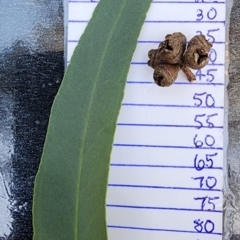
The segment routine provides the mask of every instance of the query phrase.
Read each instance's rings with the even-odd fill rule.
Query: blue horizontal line
[[[131,62],[132,65],[147,65],[147,62]],[[219,64],[221,63],[217,64],[219,63],[215,63],[213,64],[207,64],[207,66],[224,66],[224,64]]]
[[[159,3],[163,4],[168,3],[166,4],[170,3],[171,5],[171,3],[186,4],[186,3],[189,4],[197,4],[196,2],[182,1],[152,1],[152,3]],[[99,1],[92,0],[92,1],[75,0],[69,0],[69,2],[76,3],[98,3]],[[225,4],[225,2],[220,2],[214,1],[216,2],[199,2],[199,4]]]
[[[147,65],[147,63],[145,62],[132,62],[129,64],[136,65]],[[224,66],[224,64],[209,64],[206,66]],[[70,61],[67,61],[67,63],[70,63]]]
[[[169,21],[153,20],[146,20],[145,23],[195,23],[193,24],[198,23],[220,23],[225,24],[225,21],[172,21],[174,20],[170,21],[169,19]]]
[[[225,21],[160,21],[154,20],[156,21],[152,20],[146,20],[145,23],[221,23],[225,24]],[[88,20],[70,20],[67,22],[72,23],[88,23]]]
[[[202,212],[209,212],[214,213],[212,212],[218,213],[222,213],[222,211],[220,210],[210,210],[212,211],[208,210],[196,209],[178,208],[174,208],[158,207],[141,206],[137,206],[121,205],[108,204],[105,206],[109,207],[118,208],[126,208],[141,209],[145,209],[162,210],[166,210],[181,211],[185,211]]]
[[[96,1],[92,0],[93,1],[89,0],[91,1],[76,0],[69,0],[69,2],[74,3],[97,3],[100,1]]]
[[[191,166],[179,166],[163,165],[155,165],[139,164],[125,164],[111,163],[110,166],[113,167],[141,167],[158,168],[169,168],[186,169],[194,169],[195,171],[195,167]],[[222,170],[222,168],[220,167],[213,167],[211,168],[206,168],[204,169],[213,170]]]
[[[153,41],[147,40],[149,41],[139,40],[138,43],[154,43],[158,44],[162,42],[160,41]],[[225,44],[225,42],[213,42],[213,44]],[[73,41],[75,41],[74,39]],[[70,41],[71,41],[71,40],[70,39]],[[76,41],[77,41],[77,40],[76,39]],[[187,43],[188,43],[188,42],[187,41]]]
[[[119,187],[136,188],[146,188],[163,189],[176,190],[180,190],[197,191],[209,191],[222,192],[222,190],[220,189],[208,189],[192,188],[176,187],[159,186],[153,186],[139,185],[135,185],[119,184],[108,184],[109,187]]]
[[[185,108],[204,108],[219,109],[223,109],[223,107],[219,106],[211,107],[203,106],[199,106],[183,105],[173,105],[157,104],[144,104],[126,103],[122,103],[122,106],[128,106],[145,107],[168,107]]]
[[[151,3],[177,3],[182,4],[183,2],[183,4],[185,3],[189,4],[187,3],[194,4],[198,4],[196,2],[182,1],[154,1]],[[214,1],[216,2],[199,2],[199,4],[205,4],[203,3],[208,4],[223,4],[226,2],[220,2]]]
[[[168,127],[185,128],[199,128],[199,126],[187,125],[178,125],[162,124],[145,124],[129,123],[117,123],[118,126],[135,126],[139,127],[137,126],[144,127]],[[207,126],[203,126],[200,128],[205,128],[209,129],[218,128],[223,129],[223,126],[215,126],[211,128],[210,128]]]
[[[220,86],[224,86],[224,84],[222,83],[209,83],[203,82],[205,83],[195,82],[175,82],[172,84],[177,85],[205,85]],[[151,82],[149,81],[127,81],[127,84],[155,84],[152,80]]]
[[[72,23],[88,23],[88,20],[70,20],[67,22]]]
[[[158,44],[162,41],[147,41],[139,40],[138,43],[154,43]],[[72,42],[76,43],[80,40],[68,40],[68,42]],[[215,44],[225,44],[225,42],[212,42]]]
[[[196,148],[197,147],[183,146],[172,146],[156,145],[150,145],[134,144],[120,144],[116,143],[114,144],[113,145],[113,146],[118,147],[138,147],[155,148],[167,148],[184,149],[190,149],[205,150],[203,149],[212,150],[223,150],[223,148],[219,147],[210,148],[206,147]]]
[[[151,228],[134,227],[128,226],[123,226],[111,225],[106,226],[109,228],[127,229],[136,230],[153,231],[155,231],[170,232],[185,233],[200,234],[217,235],[222,235],[222,233],[212,232],[213,233],[201,232],[194,231],[180,230],[167,229]]]

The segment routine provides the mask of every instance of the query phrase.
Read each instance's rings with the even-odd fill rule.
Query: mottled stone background
[[[46,132],[50,108],[54,97],[57,91],[64,72],[64,21],[63,0],[0,0],[0,240],[32,240],[31,208],[33,191],[33,182],[39,163]]]
[[[227,88],[228,92],[228,139],[228,149],[227,153],[228,169],[227,173],[228,175],[228,181],[230,189],[235,197],[231,202],[232,208],[234,211],[232,227],[233,235],[231,239],[234,240],[240,240],[240,71],[240,6],[240,0],[234,0],[230,15],[229,38],[229,83]]]
[[[0,0],[0,240],[28,240],[32,239],[31,209],[34,178],[38,167],[47,127],[47,123],[51,105],[64,73],[64,17],[64,6],[65,0]],[[228,149],[226,153],[228,164],[226,173],[228,180],[229,190],[226,190],[227,205],[230,210],[226,215],[228,222],[226,229],[231,225],[233,233],[232,240],[240,240],[240,76],[238,69],[240,72],[240,0],[228,0],[228,9],[232,8],[230,16],[229,37],[229,52],[226,56],[230,58],[229,67],[228,102],[229,106],[226,116],[228,128]]]

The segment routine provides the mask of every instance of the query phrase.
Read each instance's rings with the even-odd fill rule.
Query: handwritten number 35
[[[217,14],[217,10],[215,8],[211,8],[207,13],[207,18],[210,20],[214,20],[216,18]],[[198,9],[197,12],[197,19],[195,20],[199,21],[203,20],[204,16],[204,13],[202,9]]]

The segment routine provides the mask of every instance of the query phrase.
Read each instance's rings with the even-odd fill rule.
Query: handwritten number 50
[[[209,20],[213,20],[215,19],[217,15],[217,11],[216,9],[212,7],[207,13],[207,17]],[[202,9],[198,9],[197,12],[197,19],[195,20],[199,21],[203,20],[204,16],[203,10]]]
[[[205,92],[201,93],[195,93],[193,97],[193,99],[198,101],[198,103],[193,104],[198,107],[202,106],[203,104],[203,99],[205,99],[205,105],[208,107],[214,107],[215,105],[215,100],[211,94],[208,94]]]

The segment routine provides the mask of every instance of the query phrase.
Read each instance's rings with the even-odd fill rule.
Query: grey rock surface
[[[230,16],[229,39],[229,73],[228,96],[228,101],[229,105],[228,110],[228,149],[227,153],[228,169],[228,178],[229,186],[235,198],[234,204],[235,210],[233,217],[232,231],[233,235],[231,239],[234,240],[240,240],[240,178],[240,73],[239,75],[240,67],[240,1],[234,0]]]
[[[32,240],[32,200],[34,179],[38,168],[47,127],[49,114],[52,102],[62,79],[64,70],[64,36],[63,13],[63,4],[62,0],[54,0],[50,1],[42,0],[10,0],[6,1],[0,1],[0,240]]]
[[[51,105],[63,75],[64,67],[64,24],[63,3],[67,1],[57,0],[48,1],[44,0],[9,0],[0,2],[0,214],[0,240],[28,240],[32,239],[31,209],[34,177],[37,171],[46,132],[48,118]],[[234,0],[230,16],[229,39],[229,56],[230,60],[229,71],[228,100],[229,104],[228,115],[228,147],[227,156],[228,166],[227,173],[229,188],[235,197],[231,240],[240,240],[240,110],[240,0]]]

